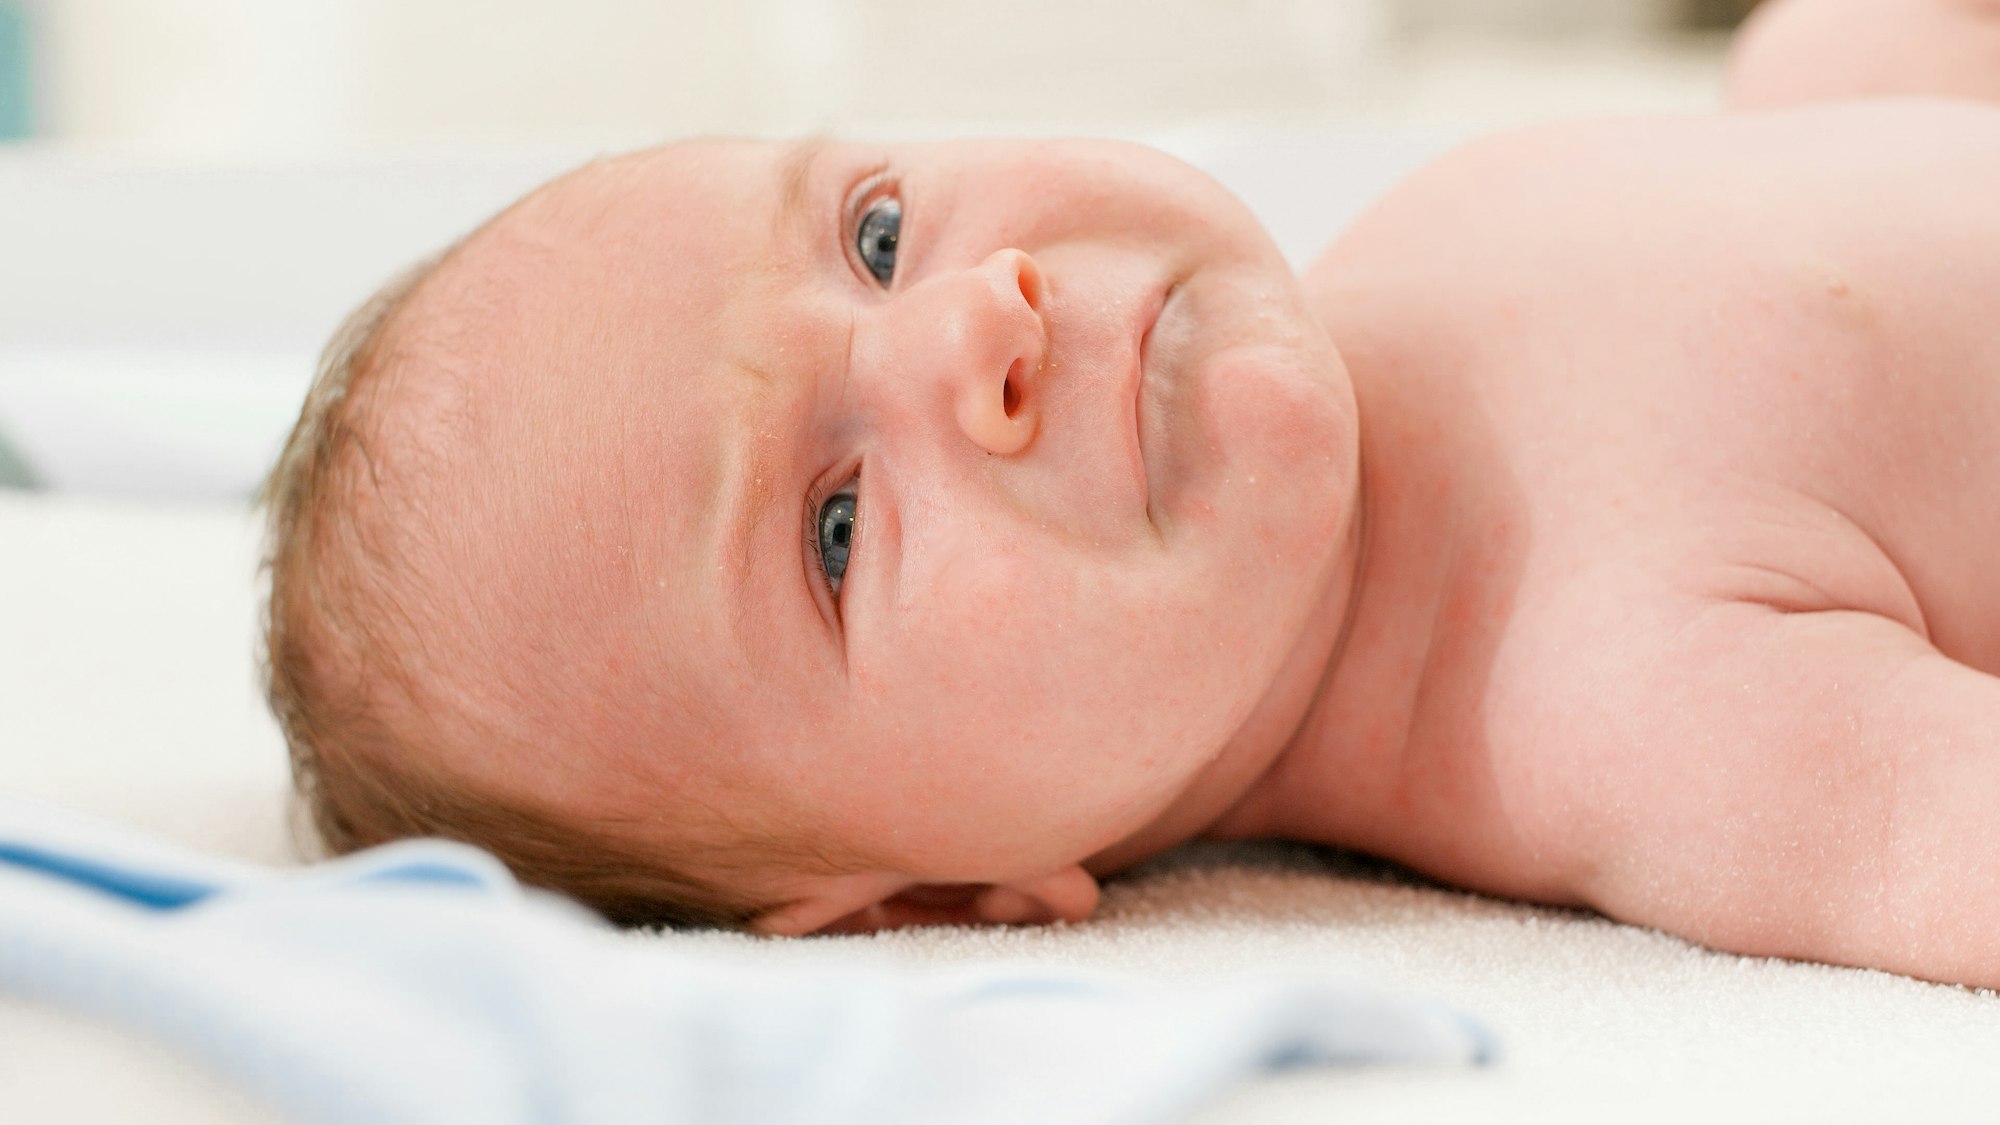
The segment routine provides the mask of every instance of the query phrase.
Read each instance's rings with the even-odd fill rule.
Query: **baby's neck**
[[[1411,732],[1438,646],[1459,633],[1449,615],[1480,580],[1475,568],[1464,567],[1467,532],[1485,522],[1474,517],[1489,507],[1474,434],[1456,422],[1447,407],[1461,399],[1395,350],[1343,345],[1355,386],[1361,423],[1360,545],[1351,583],[1329,589],[1328,598],[1344,608],[1342,627],[1316,666],[1319,672],[1312,700],[1270,763],[1234,806],[1213,821],[1202,835],[1224,838],[1277,837],[1368,849],[1383,843],[1375,826],[1410,814],[1397,801]]]

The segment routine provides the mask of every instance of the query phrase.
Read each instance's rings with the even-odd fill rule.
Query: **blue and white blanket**
[[[42,806],[0,799],[0,990],[121,1025],[166,1043],[296,1121],[318,1123],[475,1122],[1142,1122],[1176,1118],[1231,1081],[1265,1069],[1322,1063],[1477,1062],[1491,1055],[1486,1035],[1468,1019],[1438,1005],[1325,982],[1264,978],[1180,990],[1015,965],[923,972],[858,958],[809,965],[679,951],[621,938],[589,914],[553,896],[522,888],[485,852],[439,841],[404,842],[309,868],[273,869],[207,856]]]

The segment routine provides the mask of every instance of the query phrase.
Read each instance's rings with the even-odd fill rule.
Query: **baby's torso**
[[[1432,503],[1461,513],[1430,559],[1412,553],[1406,568],[1436,567],[1445,596],[1425,642],[1414,713],[1396,719],[1405,762],[1395,805],[1349,839],[1460,880],[1516,894],[1561,895],[1537,884],[1516,826],[1535,817],[1505,778],[1472,785],[1485,772],[1534,768],[1535,747],[1494,745],[1515,730],[1558,739],[1561,731],[1508,721],[1509,697],[1488,687],[1509,651],[1538,653],[1532,675],[1553,679],[1604,642],[1607,606],[1651,623],[1717,599],[1754,601],[1792,612],[1858,608],[1903,622],[1960,662],[2000,675],[2000,115],[2000,108],[1912,103],[1835,108],[1783,115],[1569,126],[1485,142],[1446,160],[1393,193],[1311,271],[1308,288],[1354,370],[1367,443],[1378,422],[1425,462],[1391,483],[1384,508]]]

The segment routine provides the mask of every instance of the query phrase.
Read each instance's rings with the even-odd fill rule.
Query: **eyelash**
[[[860,526],[858,496],[859,470],[834,479],[841,481],[838,486],[817,485],[809,492],[804,510],[803,543],[818,580],[838,607],[842,595],[833,588],[833,581],[826,568],[824,555],[819,542],[819,519],[824,505],[843,492],[853,491],[857,498],[854,544],[858,545],[858,534]],[[850,553],[855,550],[851,544]]]
[[[859,277],[873,286],[877,284],[866,264],[860,258],[856,243],[862,224],[872,207],[883,198],[894,198],[901,208],[904,203],[901,183],[887,166],[877,169],[866,176],[851,197],[851,203],[845,210],[840,236],[846,258]],[[901,216],[902,224],[907,224],[909,211],[904,206]],[[900,258],[894,276],[899,279],[902,272]]]

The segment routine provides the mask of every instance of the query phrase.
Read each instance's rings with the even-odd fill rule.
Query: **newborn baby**
[[[271,483],[270,691],[318,828],[336,851],[415,833],[465,838],[619,920],[724,923],[779,935],[940,922],[1034,922],[1088,917],[1103,877],[1190,838],[1282,837],[1364,850],[1482,892],[1590,908],[1723,947],[1997,986],[2000,751],[2000,107],[1916,99],[1533,129],[1471,145],[1396,188],[1299,279],[1241,204],[1196,171],[1149,150],[1103,143],[685,144],[598,162],[542,188],[370,303],[336,339]],[[1737,58],[1738,101],[1764,106],[1843,91],[1794,82],[1800,43],[1824,55],[1828,15],[1858,5],[1805,3],[1767,15]],[[1985,16],[1941,4],[1939,58]],[[1860,22],[1842,42],[1860,58],[1885,39]]]

